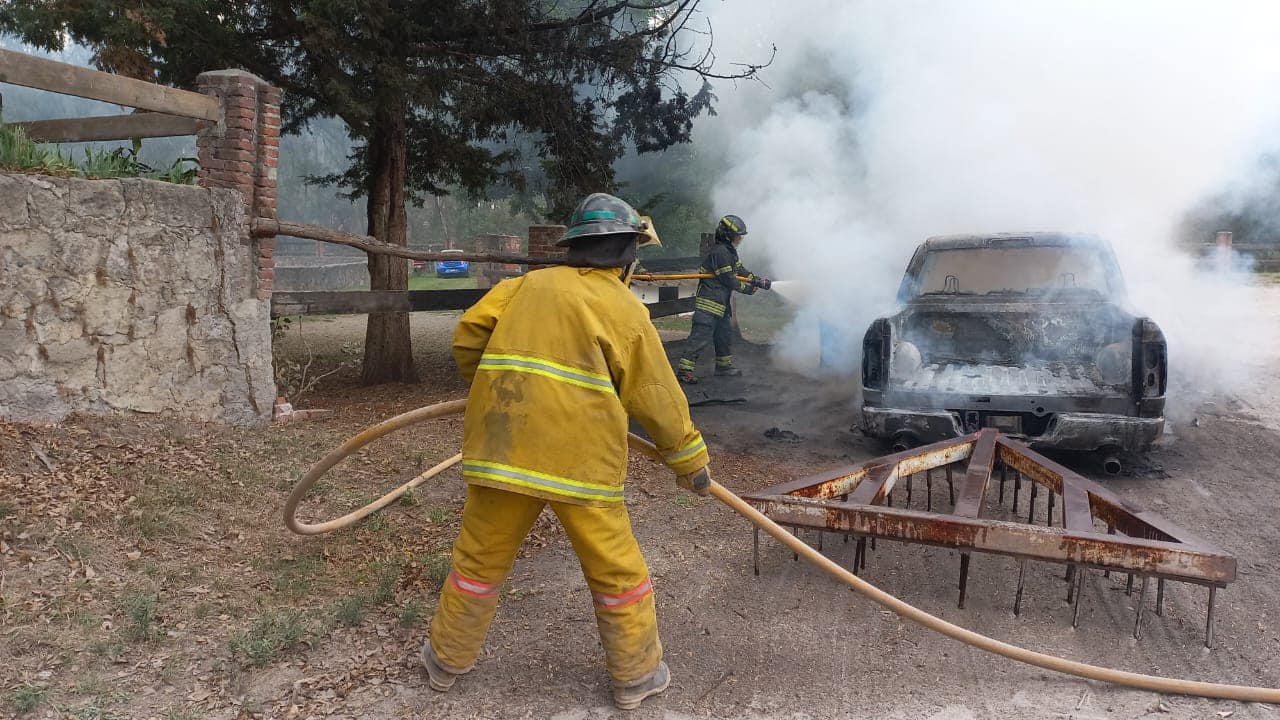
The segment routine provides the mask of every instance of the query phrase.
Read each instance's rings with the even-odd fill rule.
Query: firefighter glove
[[[771,288],[771,279],[764,277],[757,277],[752,279],[752,285],[758,288],[768,290]]]
[[[703,467],[702,469],[686,475],[681,475],[677,477],[677,484],[681,487],[697,495],[706,496],[710,494],[710,487],[711,479],[708,467]]]

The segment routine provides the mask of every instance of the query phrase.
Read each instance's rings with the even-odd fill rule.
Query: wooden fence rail
[[[155,84],[118,75],[41,58],[14,51],[0,49],[0,82],[93,99],[139,109],[217,122],[221,117],[221,108],[218,100],[212,96]]]
[[[354,247],[367,253],[391,255],[408,259],[431,261],[453,260],[541,266],[565,264],[561,258],[534,257],[503,253],[479,252],[448,253],[414,250],[403,246],[382,242],[370,236],[350,233],[312,224],[288,222],[265,218],[255,218],[252,224],[252,233],[258,237],[274,237],[280,235]],[[643,260],[642,263],[648,271],[664,271],[696,268],[701,259],[697,257],[659,258]]]
[[[272,294],[270,313],[272,317],[307,315],[328,315],[455,310],[465,310],[477,302],[489,290],[482,288],[459,288],[453,289],[405,291],[363,291],[297,292],[277,291]],[[653,318],[694,311],[695,297],[686,297],[645,304]]]
[[[22,129],[28,137],[35,141],[53,143],[126,140],[137,138],[150,138],[194,135],[209,126],[210,121],[160,113],[145,112],[136,114],[18,122],[10,124]]]
[[[353,234],[317,225],[281,221],[264,218],[255,218],[252,224],[252,233],[258,237],[270,237],[282,235],[356,247],[368,253],[389,255],[409,259],[429,261],[461,260],[507,264],[535,265],[559,265],[564,263],[564,259],[525,256],[516,254],[481,252],[447,253],[413,250],[406,247],[380,241],[370,236]]]

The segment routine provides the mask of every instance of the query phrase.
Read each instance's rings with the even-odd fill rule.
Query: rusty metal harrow
[[[1209,592],[1204,645],[1213,646],[1215,592],[1236,578],[1236,559],[1217,547],[993,430],[910,450],[744,495],[744,499],[775,522],[787,526],[817,530],[820,550],[824,532],[833,531],[857,539],[852,571],[866,568],[868,542],[874,551],[876,538],[954,548],[960,551],[959,607],[964,607],[970,557],[975,552],[1016,557],[1020,571],[1012,610],[1020,615],[1027,560],[1065,564],[1068,602],[1073,604],[1072,623],[1077,626],[1085,573],[1088,568],[1127,573],[1126,594],[1132,594],[1135,576],[1142,578],[1133,633],[1139,638],[1149,579],[1157,579],[1156,615],[1163,615],[1166,580],[1206,586]],[[1011,499],[1010,514],[1026,522],[982,517],[994,484],[998,507]],[[946,482],[949,513],[934,512],[934,481]],[[759,529],[754,534],[755,574],[759,574]],[[925,492],[923,504],[913,497],[921,474]],[[1027,495],[1026,507],[1019,506],[1020,496]],[[955,467],[968,460],[961,475]],[[1047,500],[1037,506],[1041,493]],[[901,500],[895,507],[895,490]]]

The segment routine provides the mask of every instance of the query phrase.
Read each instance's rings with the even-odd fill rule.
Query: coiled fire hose
[[[1154,692],[1253,702],[1280,704],[1280,689],[1202,682],[1155,676],[1106,668],[1069,660],[1015,646],[960,627],[917,608],[881,590],[835,563],[778,525],[717,482],[710,483],[711,495],[838,581],[903,617],[953,639],[984,651],[1046,669],[1097,681]],[[465,410],[467,400],[454,400],[423,407],[386,420],[363,431],[323,457],[299,481],[286,501],[284,512],[285,525],[293,532],[305,535],[321,534],[346,527],[389,505],[407,492],[459,462],[462,454],[457,454],[425,471],[367,506],[330,521],[312,524],[302,523],[296,517],[297,506],[305,494],[325,472],[360,448],[387,434],[425,420],[458,414]],[[660,462],[662,457],[653,443],[630,433],[627,439],[631,447]]]

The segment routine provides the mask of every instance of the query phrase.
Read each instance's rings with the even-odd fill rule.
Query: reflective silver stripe
[[[464,461],[462,465],[464,475],[468,474],[491,479],[504,480],[517,485],[539,489],[558,494],[589,499],[597,499],[618,501],[624,499],[624,490],[620,487],[615,489],[576,483],[566,479],[556,479],[545,475],[522,472],[508,466],[498,466],[494,463],[481,463]]]
[[[697,442],[685,449],[677,451],[664,457],[665,462],[668,464],[676,463],[694,456],[707,448],[704,440],[700,438]]]
[[[598,604],[602,605],[609,608],[615,608],[625,606],[637,601],[646,596],[652,592],[652,586],[650,578],[646,578],[645,581],[631,590],[619,595],[610,595],[602,593],[592,593]]]
[[[590,375],[569,370],[546,363],[533,360],[504,357],[495,358],[482,356],[478,367],[493,370],[500,370],[531,371],[537,374],[565,380],[573,384],[614,393],[615,389],[611,381]]]
[[[495,585],[490,585],[470,580],[456,573],[456,571],[450,571],[450,577],[454,584],[463,590],[482,596],[491,596],[498,594],[498,589]]]

